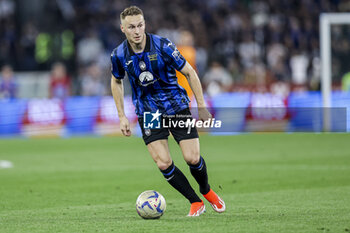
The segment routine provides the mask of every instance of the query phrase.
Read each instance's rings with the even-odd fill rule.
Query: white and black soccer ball
[[[136,203],[136,208],[137,212],[142,218],[147,219],[156,219],[161,217],[166,209],[166,204],[165,199],[159,192],[152,190],[148,190],[143,192],[138,196]]]

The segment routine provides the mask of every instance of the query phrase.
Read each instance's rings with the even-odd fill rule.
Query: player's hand
[[[125,117],[121,117],[120,120],[120,126],[121,132],[122,132],[124,136],[129,136],[127,137],[131,136],[130,124],[128,119],[124,116]]]
[[[208,108],[199,108],[198,111],[199,120],[205,121],[212,118],[212,115],[210,113],[207,109]]]

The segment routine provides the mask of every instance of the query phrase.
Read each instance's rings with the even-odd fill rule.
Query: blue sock
[[[200,189],[200,192],[203,194],[207,194],[210,190],[210,186],[208,182],[208,178],[206,164],[202,156],[200,156],[200,159],[198,163],[194,165],[191,165],[189,164],[191,174],[195,179],[199,185]]]
[[[169,183],[186,198],[192,203],[197,202],[201,202],[201,200],[192,188],[184,174],[172,163],[167,169],[161,171],[163,175]]]

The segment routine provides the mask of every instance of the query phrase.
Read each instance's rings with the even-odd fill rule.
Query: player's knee
[[[171,160],[166,160],[164,161],[160,160],[156,161],[156,163],[159,169],[161,170],[165,170],[172,164],[172,160],[170,159]]]
[[[191,149],[189,150],[185,150],[187,151],[183,152],[184,158],[187,164],[192,165],[197,164],[200,160],[200,154],[199,150],[195,149]]]
[[[187,164],[192,165],[198,164],[200,160],[200,155],[198,154],[193,154],[193,155],[185,159],[187,163]]]

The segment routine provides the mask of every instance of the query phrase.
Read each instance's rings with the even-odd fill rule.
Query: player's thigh
[[[181,140],[179,143],[179,145],[182,151],[182,153],[186,162],[193,165],[198,163],[200,159],[200,150],[199,139],[197,138],[193,138],[191,139]]]
[[[165,170],[167,168],[171,165],[172,161],[169,150],[168,141],[167,139],[163,139],[161,140],[157,140],[152,142],[148,144],[147,145],[148,150],[152,157],[152,158],[157,165],[161,170]]]

